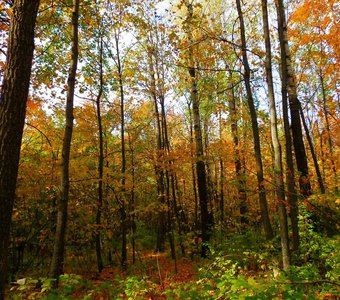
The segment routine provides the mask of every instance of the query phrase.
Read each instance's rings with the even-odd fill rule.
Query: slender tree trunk
[[[173,217],[174,213],[177,220],[178,226],[178,231],[181,249],[182,249],[182,253],[185,253],[184,248],[182,241],[181,234],[181,223],[177,213],[176,194],[175,181],[175,177],[171,169],[171,165],[173,165],[173,160],[168,160],[168,169],[166,172],[167,181],[167,185],[169,189],[168,198],[168,229],[171,248],[171,255],[175,262],[175,269],[177,274],[177,259],[175,245],[174,231],[174,227],[172,223]],[[159,85],[160,94],[159,96],[159,100],[161,108],[161,120],[163,135],[163,139],[164,149],[168,156],[170,154],[170,143],[168,135],[168,129],[166,117],[165,102],[165,97],[163,93],[164,89],[162,85],[165,80],[163,73],[160,74],[157,67],[157,76],[160,80]],[[171,186],[172,193],[171,197],[172,201],[170,199],[170,188]]]
[[[193,38],[192,30],[190,27],[187,34],[189,43],[188,56],[189,65],[188,69],[191,80],[191,96],[194,126],[194,131],[196,143],[196,167],[198,191],[201,214],[201,238],[202,242],[201,253],[201,257],[204,258],[208,256],[208,248],[207,244],[210,238],[210,230],[208,206],[209,199],[208,198],[207,183],[205,166],[203,145],[201,123],[200,119],[199,104],[197,81],[195,68]],[[188,12],[188,20],[192,20],[194,17],[192,3],[186,0],[185,2]]]
[[[178,205],[178,203],[176,193],[177,191],[178,199],[180,199],[180,193],[178,189],[177,180],[177,179],[176,175],[171,175],[172,198],[173,200],[173,208],[177,223],[178,228],[179,242],[182,256],[185,257],[185,249],[182,236],[184,229],[183,231],[183,226],[179,211],[182,210],[182,207]]]
[[[319,74],[321,84],[322,98],[322,107],[324,115],[326,127],[327,139],[329,150],[330,155],[331,167],[333,172],[334,184],[334,190],[337,195],[338,193],[337,172],[334,157],[333,145],[331,136],[330,131],[330,126],[329,122],[328,115],[326,100],[326,93],[324,81],[321,71],[320,72],[320,76]]]
[[[197,187],[195,171],[194,156],[194,151],[193,147],[194,143],[193,130],[193,122],[192,117],[191,106],[189,102],[188,104],[189,115],[190,123],[190,155],[192,163],[191,163],[192,183],[194,195],[194,202],[195,206],[194,211],[194,222],[195,230],[198,230],[199,226],[198,217],[198,198]]]
[[[119,34],[118,29],[115,28],[115,33],[116,55],[116,63],[118,74],[119,89],[120,99],[120,114],[121,122],[120,126],[121,144],[121,177],[122,175],[121,184],[121,201],[120,205],[121,223],[122,244],[121,253],[121,266],[124,271],[127,270],[127,223],[126,200],[126,165],[125,142],[125,124],[124,91],[123,78],[121,61],[120,57],[119,42]]]
[[[20,150],[25,118],[31,71],[34,47],[34,31],[39,3],[37,0],[15,0],[13,4],[9,32],[9,39],[7,56],[3,83],[0,96],[0,300],[4,300],[8,273],[8,249],[10,241],[10,229],[12,213],[14,202],[20,155]]]
[[[270,121],[271,137],[274,153],[274,167],[275,189],[278,204],[278,211],[280,227],[280,232],[282,252],[283,269],[287,270],[290,264],[289,240],[288,233],[287,213],[286,212],[285,198],[283,174],[282,159],[282,152],[278,134],[277,123],[276,104],[275,106],[274,88],[272,72],[272,67],[271,44],[269,30],[267,0],[262,0],[262,7],[263,27],[266,52],[266,59],[265,63],[267,84],[268,86],[268,91],[270,110]]]
[[[291,59],[287,34],[287,27],[285,15],[285,9],[283,4],[283,0],[276,0],[277,6],[278,26],[280,46],[281,48],[281,57],[282,69],[284,66],[286,77],[282,78],[282,80],[286,81],[289,100],[289,106],[291,118],[291,127],[297,168],[299,172],[299,185],[302,196],[307,197],[311,194],[311,189],[308,171],[308,166],[306,153],[304,143],[299,111],[300,109],[300,102],[298,98],[297,91]]]
[[[322,177],[319,166],[316,154],[314,147],[305,118],[303,112],[302,108],[300,106],[300,114],[303,126],[305,131],[306,137],[308,142],[312,157],[314,165],[315,170],[317,175],[318,182],[321,194],[325,194],[325,189]]]
[[[155,73],[153,61],[153,49],[149,49],[148,55],[149,60],[150,76],[150,83],[151,85],[150,90],[151,96],[154,102],[156,127],[157,154],[157,159],[155,167],[156,178],[157,182],[157,192],[159,200],[160,209],[158,219],[157,233],[156,250],[161,252],[164,251],[164,237],[166,233],[165,215],[163,205],[167,204],[166,203],[165,190],[165,183],[164,172],[161,166],[162,161],[163,157],[163,152],[164,148],[162,140],[162,136],[161,117],[159,111],[156,90],[156,86]]]
[[[223,159],[222,154],[220,154],[219,163],[219,171],[220,179],[219,177],[220,184],[219,188],[220,192],[219,191],[220,199],[219,206],[220,214],[220,218],[221,228],[223,227],[224,219],[224,186],[225,176],[224,167],[224,163]],[[223,133],[222,119],[221,112],[219,112],[219,138],[222,143],[223,137]]]
[[[324,146],[324,142],[322,134],[322,131],[319,126],[318,120],[316,120],[316,127],[318,135],[318,137],[320,141],[320,146],[321,158],[322,170],[322,174],[323,182],[326,182],[325,177],[325,155]]]
[[[97,192],[98,190],[97,209],[96,219],[97,231],[95,237],[96,248],[97,264],[98,271],[100,274],[103,268],[103,264],[101,246],[101,236],[100,232],[101,220],[103,201],[103,174],[104,158],[103,137],[103,133],[101,111],[101,98],[103,90],[103,43],[102,36],[100,36],[99,55],[99,91],[96,100],[96,105],[97,119],[99,140],[98,141],[99,150],[98,163],[98,187]]]
[[[243,15],[241,7],[240,0],[236,0],[237,7],[240,24],[241,37],[242,47],[242,57],[244,69],[244,77],[248,103],[251,119],[252,128],[254,143],[254,150],[257,169],[257,175],[259,196],[261,216],[266,236],[267,239],[271,239],[273,235],[272,227],[271,227],[267,205],[266,193],[263,182],[264,182],[262,161],[260,141],[259,130],[257,120],[257,116],[252,94],[250,82],[250,69],[247,56],[246,47],[246,42]]]
[[[131,193],[131,200],[130,202],[131,206],[129,211],[130,211],[131,224],[132,236],[132,263],[135,264],[136,260],[136,227],[135,216],[136,218],[135,209],[135,165],[134,150],[132,142],[129,135],[129,142],[131,157],[131,177],[132,182]]]
[[[208,140],[209,140],[207,128],[207,119],[206,121],[205,119],[203,128],[204,132],[204,138],[205,160],[206,180],[208,200],[208,223],[211,228],[214,226],[214,204],[216,203],[215,190],[215,184],[212,178],[212,174],[211,165],[209,159],[209,151],[208,153],[209,144]]]
[[[53,254],[50,271],[50,276],[56,280],[56,284],[58,284],[59,275],[63,273],[64,267],[65,245],[65,240],[67,224],[68,205],[70,184],[69,177],[69,169],[71,145],[73,126],[73,104],[78,58],[78,29],[79,7],[79,0],[74,0],[73,4],[74,6],[72,14],[72,59],[68,77],[68,84],[66,104],[66,124],[65,128],[62,152],[61,171],[62,172],[61,179],[61,193],[58,204],[56,231]]]
[[[235,94],[234,87],[231,87],[230,92],[229,110],[230,118],[230,124],[232,137],[233,141],[234,155],[234,160],[236,180],[237,181],[236,186],[237,186],[239,206],[241,227],[248,223],[247,212],[247,199],[246,188],[245,177],[242,171],[242,166],[239,148],[238,125],[236,106],[236,99]],[[233,73],[229,72],[229,82],[232,82],[232,74]]]
[[[284,19],[281,12],[279,13],[278,0],[276,2],[278,13],[277,11],[278,19],[278,30],[280,42],[281,62],[281,73],[282,95],[282,107],[284,130],[285,137],[286,171],[286,176],[287,188],[288,190],[286,194],[290,209],[290,216],[292,229],[292,233],[293,251],[298,250],[299,246],[299,242],[298,213],[297,195],[295,187],[295,176],[293,158],[293,154],[290,129],[289,121],[288,108],[288,101],[287,94],[288,96],[287,79],[288,75],[287,72],[286,47],[284,41],[284,31],[283,29],[285,25]],[[281,4],[282,7],[282,1]]]

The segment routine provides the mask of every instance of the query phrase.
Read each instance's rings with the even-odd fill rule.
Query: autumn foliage
[[[309,172],[305,179],[312,185],[311,195],[300,194],[301,174],[298,170],[294,151],[287,153],[282,86],[282,56],[277,29],[276,0],[268,3],[278,141],[282,150],[282,174],[277,178],[274,152],[265,63],[266,56],[261,15],[261,1],[240,1],[241,12],[233,1],[176,1],[171,3],[154,0],[80,1],[79,22],[79,54],[74,96],[73,127],[69,165],[69,191],[64,270],[58,289],[49,277],[61,192],[65,119],[65,101],[69,84],[68,73],[73,56],[71,23],[73,4],[69,1],[42,0],[40,4],[35,32],[35,47],[12,219],[7,297],[15,299],[70,299],[209,299],[290,299],[302,299],[311,295],[319,300],[337,297],[339,257],[338,253],[339,205],[338,177],[340,136],[339,111],[340,107],[339,72],[340,35],[339,30],[339,4],[334,0],[300,0],[288,5],[287,35],[298,98],[301,106],[298,110],[307,127],[302,132]],[[0,9],[0,80],[4,78],[12,9],[11,1],[1,1]],[[293,157],[294,179],[299,213],[300,249],[292,249],[292,205],[287,186],[290,171],[287,165],[286,155]],[[280,207],[287,210],[287,232],[290,267],[282,272]],[[257,125],[264,179],[259,178],[259,166],[254,149],[254,121]],[[266,195],[267,212],[274,239],[264,231],[263,201],[258,202],[263,190]],[[283,182],[283,201],[278,200],[277,179]],[[240,37],[240,11],[244,21],[245,41]],[[204,170],[206,198],[202,201],[202,174]],[[251,117],[249,95],[253,97],[255,117]],[[98,265],[98,250],[102,258],[103,270]],[[248,61],[249,75],[246,71],[245,57]]]

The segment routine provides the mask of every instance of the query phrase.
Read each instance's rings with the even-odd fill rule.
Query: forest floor
[[[27,277],[17,280],[10,288],[7,299],[14,300],[69,300],[73,299],[94,300],[109,300],[162,299],[177,300],[254,299],[288,299],[292,300],[307,299],[340,299],[340,235],[336,235],[331,238],[317,234],[311,229],[301,233],[302,239],[300,254],[293,256],[294,262],[288,270],[283,271],[280,265],[280,248],[278,243],[275,239],[270,242],[261,241],[252,233],[237,236],[223,241],[224,248],[216,251],[211,247],[211,256],[204,260],[198,257],[181,257],[176,260],[172,259],[169,253],[157,253],[150,251],[137,252],[135,265],[130,261],[126,273],[119,268],[119,257],[116,257],[116,267],[108,266],[100,273],[92,271],[93,263],[81,264],[75,263],[72,269],[71,259],[65,274],[60,276],[58,289],[53,288],[53,280],[46,278]],[[37,274],[41,274],[41,270],[36,270]]]
[[[143,252],[137,255],[135,265],[130,264],[128,272],[121,271],[121,268],[105,267],[101,273],[95,272],[77,272],[79,275],[71,273],[62,278],[58,290],[44,291],[44,282],[31,279],[12,284],[12,288],[7,291],[7,298],[19,300],[30,299],[46,299],[50,300],[57,299],[87,299],[100,300],[123,299],[169,299],[163,292],[170,290],[194,280],[198,274],[198,269],[200,265],[207,263],[197,259],[193,260],[188,258],[171,259],[168,253]],[[46,281],[46,286],[50,283]]]
[[[86,274],[83,278],[92,281],[92,283],[98,287],[110,281],[116,277],[123,278],[127,278],[133,274],[134,280],[130,283],[133,285],[138,286],[140,282],[138,279],[148,278],[148,281],[139,288],[145,289],[145,299],[168,299],[165,295],[161,296],[166,290],[171,289],[178,285],[183,285],[195,279],[198,273],[198,267],[200,263],[196,260],[190,260],[189,258],[171,259],[167,253],[144,252],[139,258],[136,266],[132,266],[130,271],[126,274],[119,268],[106,267],[100,274],[94,272]],[[107,292],[97,295],[92,299],[101,300],[112,299]],[[130,298],[123,291],[120,296],[124,299]],[[75,298],[82,297],[81,292],[80,291],[78,296],[77,293],[72,294]],[[140,290],[135,294],[144,292]],[[132,285],[131,287],[132,291],[134,288]]]

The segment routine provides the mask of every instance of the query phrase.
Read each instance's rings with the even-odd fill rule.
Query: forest
[[[0,0],[0,299],[340,299],[340,195],[338,183],[340,132],[340,68],[340,3],[335,0],[208,0]]]

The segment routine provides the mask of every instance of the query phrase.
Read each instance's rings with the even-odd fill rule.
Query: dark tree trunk
[[[257,176],[259,196],[260,207],[262,222],[264,227],[266,238],[269,239],[273,238],[273,232],[271,227],[267,205],[266,192],[263,184],[264,180],[260,141],[259,130],[257,120],[257,115],[253,99],[250,82],[250,69],[247,56],[246,47],[246,42],[243,15],[241,7],[240,0],[236,0],[237,7],[240,24],[241,37],[242,47],[242,57],[244,69],[244,78],[247,95],[248,105],[251,118],[252,129],[253,135],[254,145],[254,149],[257,171]]]
[[[163,157],[164,150],[164,146],[162,138],[162,134],[161,117],[159,111],[156,90],[156,85],[155,72],[153,60],[153,49],[149,49],[148,56],[149,61],[150,83],[150,93],[152,98],[154,102],[155,114],[156,127],[157,159],[155,166],[156,179],[157,183],[157,193],[159,201],[158,202],[160,209],[158,217],[157,232],[156,251],[164,252],[164,238],[166,234],[165,214],[163,208],[166,203],[165,191],[165,180],[164,171],[161,166]]]
[[[319,166],[316,153],[314,147],[305,118],[303,112],[302,108],[300,106],[300,114],[303,126],[305,131],[306,137],[308,142],[312,157],[314,165],[315,170],[317,175],[318,182],[321,194],[325,194],[325,188],[324,186],[322,177]]]
[[[187,34],[189,43],[188,55],[189,65],[188,69],[191,80],[191,95],[193,118],[194,128],[194,132],[196,143],[196,163],[197,183],[201,214],[201,239],[202,243],[201,250],[201,257],[204,258],[208,256],[208,248],[207,244],[210,238],[210,230],[208,206],[209,199],[208,198],[207,184],[203,145],[201,123],[200,119],[199,104],[197,81],[196,74],[194,57],[193,38],[192,29],[190,28]],[[188,16],[189,24],[194,17],[193,10],[193,5],[188,1],[184,1],[188,11]]]
[[[239,207],[240,215],[240,219],[242,230],[244,225],[248,223],[247,212],[247,199],[246,188],[245,175],[242,171],[242,166],[240,153],[239,148],[238,125],[237,119],[236,102],[234,87],[231,87],[230,92],[229,110],[231,131],[233,141],[234,151],[234,163],[235,167],[236,183],[238,194]],[[232,74],[230,71],[229,76],[229,81],[232,82]]]
[[[197,185],[195,171],[194,156],[194,151],[193,147],[194,147],[193,127],[193,122],[192,117],[191,106],[189,102],[188,104],[190,127],[190,152],[191,162],[192,183],[194,195],[194,205],[195,203],[194,212],[194,224],[195,230],[198,230],[199,226],[198,215],[198,200]]]
[[[98,163],[98,189],[97,210],[96,219],[97,231],[95,237],[96,248],[97,264],[98,271],[100,274],[103,269],[103,264],[101,246],[101,232],[100,228],[103,203],[103,174],[104,158],[103,137],[103,133],[101,111],[101,98],[103,91],[103,43],[102,36],[100,36],[99,49],[100,53],[99,54],[99,89],[98,94],[96,100],[96,104],[97,120],[99,140],[98,141],[99,150]]]
[[[4,300],[8,271],[8,252],[12,211],[15,197],[15,193],[18,171],[21,143],[23,131],[29,87],[34,47],[34,31],[39,4],[39,0],[15,0],[12,9],[13,14],[10,21],[8,49],[3,84],[0,96],[0,300]]]
[[[221,228],[223,227],[224,219],[224,186],[225,176],[224,167],[224,163],[223,159],[222,154],[220,154],[219,163],[219,173],[220,177],[219,179],[220,183],[219,190],[219,196],[220,194],[219,200],[220,220]],[[221,112],[219,112],[219,137],[221,142],[223,138],[222,131],[223,126],[222,125],[222,119]]]
[[[298,98],[292,63],[291,60],[289,47],[287,33],[287,26],[285,16],[285,9],[282,0],[277,0],[278,29],[279,33],[279,38],[281,50],[281,60],[282,68],[285,67],[285,77],[281,79],[286,81],[286,85],[288,94],[291,119],[291,127],[297,168],[299,172],[299,183],[301,195],[307,198],[311,193],[311,189],[308,171],[308,166],[306,153],[304,143],[299,111],[300,109],[300,102]]]
[[[132,235],[131,240],[132,238],[132,263],[135,264],[136,260],[136,229],[135,216],[136,218],[135,209],[135,165],[134,150],[133,143],[130,138],[130,135],[128,140],[131,156],[131,180],[132,180],[130,207],[129,212],[130,210],[130,219]]]
[[[68,204],[70,183],[69,178],[69,166],[73,125],[73,104],[78,58],[78,29],[79,7],[79,0],[73,0],[74,9],[72,15],[72,59],[68,77],[68,84],[66,104],[66,123],[63,142],[61,168],[62,175],[61,184],[61,194],[58,202],[58,206],[56,230],[53,254],[50,271],[50,276],[56,280],[56,284],[58,284],[59,275],[63,273],[64,266],[65,246],[65,240],[67,224]]]
[[[119,44],[119,38],[120,34],[119,29],[115,29],[115,35],[116,57],[116,64],[118,75],[119,88],[120,102],[120,114],[121,122],[120,126],[121,144],[121,177],[122,175],[121,184],[121,198],[120,209],[122,242],[121,255],[121,266],[124,271],[128,270],[127,269],[127,227],[126,196],[126,164],[125,141],[125,108],[123,77],[123,73],[120,55]]]
[[[169,165],[166,171],[167,192],[168,214],[168,230],[169,238],[171,249],[171,255],[175,262],[175,269],[177,274],[177,258],[176,254],[174,233],[173,218],[173,212],[177,216],[176,194],[175,183],[174,175],[169,171],[173,162],[172,160],[167,160]],[[167,153],[167,155],[170,155],[170,144],[168,134],[168,130],[166,118],[165,101],[165,97],[162,93],[164,90],[162,84],[165,80],[163,73],[161,75],[157,67],[157,76],[160,80],[159,85],[159,92],[160,90],[159,100],[161,108],[161,122],[162,126],[163,138],[164,153]],[[181,226],[180,221],[177,217],[178,225],[178,232],[180,241],[181,249],[183,249],[183,244],[181,241]],[[170,197],[170,186],[172,191],[172,197]]]

